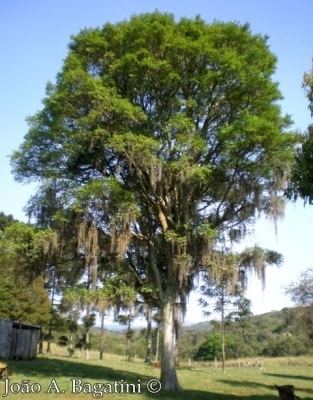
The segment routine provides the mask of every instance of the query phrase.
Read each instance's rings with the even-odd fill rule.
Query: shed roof
[[[32,324],[19,321],[5,319],[1,318],[0,321],[4,321],[12,323],[14,327],[26,328],[33,329],[41,329],[41,326]]]

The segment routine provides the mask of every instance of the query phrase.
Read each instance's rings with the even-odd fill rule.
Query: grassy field
[[[128,362],[117,356],[106,356],[103,361],[91,360],[87,362],[80,358],[71,358],[63,356],[56,356],[52,357],[40,357],[35,360],[27,362],[21,361],[9,361],[11,383],[29,379],[30,383],[38,382],[41,386],[41,393],[35,394],[10,394],[5,398],[18,400],[27,399],[73,399],[82,400],[93,399],[92,394],[85,393],[71,393],[72,384],[70,379],[80,379],[84,383],[109,383],[122,380],[126,383],[138,385],[140,379],[142,394],[130,394],[132,400],[157,399],[172,400],[176,399],[197,400],[223,400],[230,399],[273,400],[278,398],[274,385],[291,384],[295,386],[297,395],[306,400],[313,399],[313,358],[306,357],[296,358],[264,359],[264,365],[263,369],[248,366],[239,368],[235,366],[234,362],[230,363],[224,375],[211,364],[193,364],[190,369],[183,365],[178,370],[179,380],[183,390],[176,394],[167,393],[161,390],[159,394],[152,394],[147,391],[146,385],[150,378],[159,378],[159,370],[145,365],[139,360]],[[53,377],[62,393],[46,393]],[[105,393],[102,398],[113,399],[126,399],[127,394],[113,394]],[[0,383],[0,398],[5,393],[4,382]],[[253,360],[242,360],[240,365],[250,365]],[[96,358],[96,353],[91,355]]]

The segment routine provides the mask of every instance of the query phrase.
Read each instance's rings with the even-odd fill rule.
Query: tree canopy
[[[293,135],[288,133],[289,117],[282,117],[278,103],[281,98],[277,83],[272,80],[276,58],[269,50],[265,37],[252,34],[248,25],[216,22],[210,25],[200,18],[175,20],[172,15],[155,12],[132,17],[129,21],[83,30],[72,38],[67,56],[54,84],[49,84],[41,111],[29,118],[29,130],[22,145],[12,156],[13,171],[18,180],[38,180],[44,185],[52,181],[63,210],[74,209],[81,222],[86,221],[111,239],[111,252],[140,279],[155,287],[163,317],[163,352],[161,376],[164,389],[178,389],[175,368],[176,340],[174,326],[196,273],[200,269],[212,267],[215,241],[243,238],[247,227],[261,211],[276,217],[281,212],[282,204],[279,194],[283,187],[292,157]]]
[[[51,307],[49,303],[48,294],[44,287],[45,283],[42,274],[42,266],[44,258],[44,253],[42,245],[42,233],[30,225],[16,221],[10,216],[0,213],[1,222],[0,231],[0,281],[1,279],[0,292],[1,301],[0,308],[0,317],[3,318],[39,324],[40,325],[47,325],[51,317]]]

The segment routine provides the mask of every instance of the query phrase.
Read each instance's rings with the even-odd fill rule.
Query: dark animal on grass
[[[293,400],[300,399],[299,397],[294,394],[294,386],[292,385],[284,385],[280,386],[276,385],[275,386],[278,391],[280,400]]]

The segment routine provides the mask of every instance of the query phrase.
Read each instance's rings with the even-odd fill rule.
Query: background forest
[[[85,347],[86,324],[79,320],[79,314],[69,315],[66,312],[62,314],[62,308],[52,307],[51,300],[52,294],[49,280],[44,281],[42,277],[31,280],[27,273],[28,269],[23,270],[23,264],[31,262],[38,263],[41,257],[45,257],[44,240],[46,234],[30,225],[16,221],[10,216],[0,213],[1,238],[0,243],[1,248],[0,271],[1,278],[0,295],[3,300],[0,305],[0,314],[2,318],[25,321],[43,326],[43,340],[67,348],[70,355],[78,355]],[[228,313],[225,318],[226,359],[233,359],[251,357],[274,357],[307,355],[312,353],[311,347],[306,345],[312,333],[304,329],[303,317],[309,309],[301,307],[289,308],[260,315],[253,316],[249,308],[249,301],[239,303],[242,306]],[[121,314],[112,315],[112,320],[121,321],[120,331],[113,331],[107,328],[91,327],[95,324],[95,317],[91,323],[89,349],[102,352],[122,355],[129,359],[136,357],[143,358],[147,357],[147,328],[132,328],[133,317],[128,318],[128,312],[124,313],[120,308]],[[180,360],[220,360],[222,356],[222,328],[220,319],[214,319],[194,325],[182,327],[178,348]],[[157,321],[148,328],[151,329],[150,348],[150,361],[160,360],[160,355],[157,349]],[[137,316],[145,315],[144,309],[139,307]],[[93,308],[101,317],[101,312],[95,304]]]

